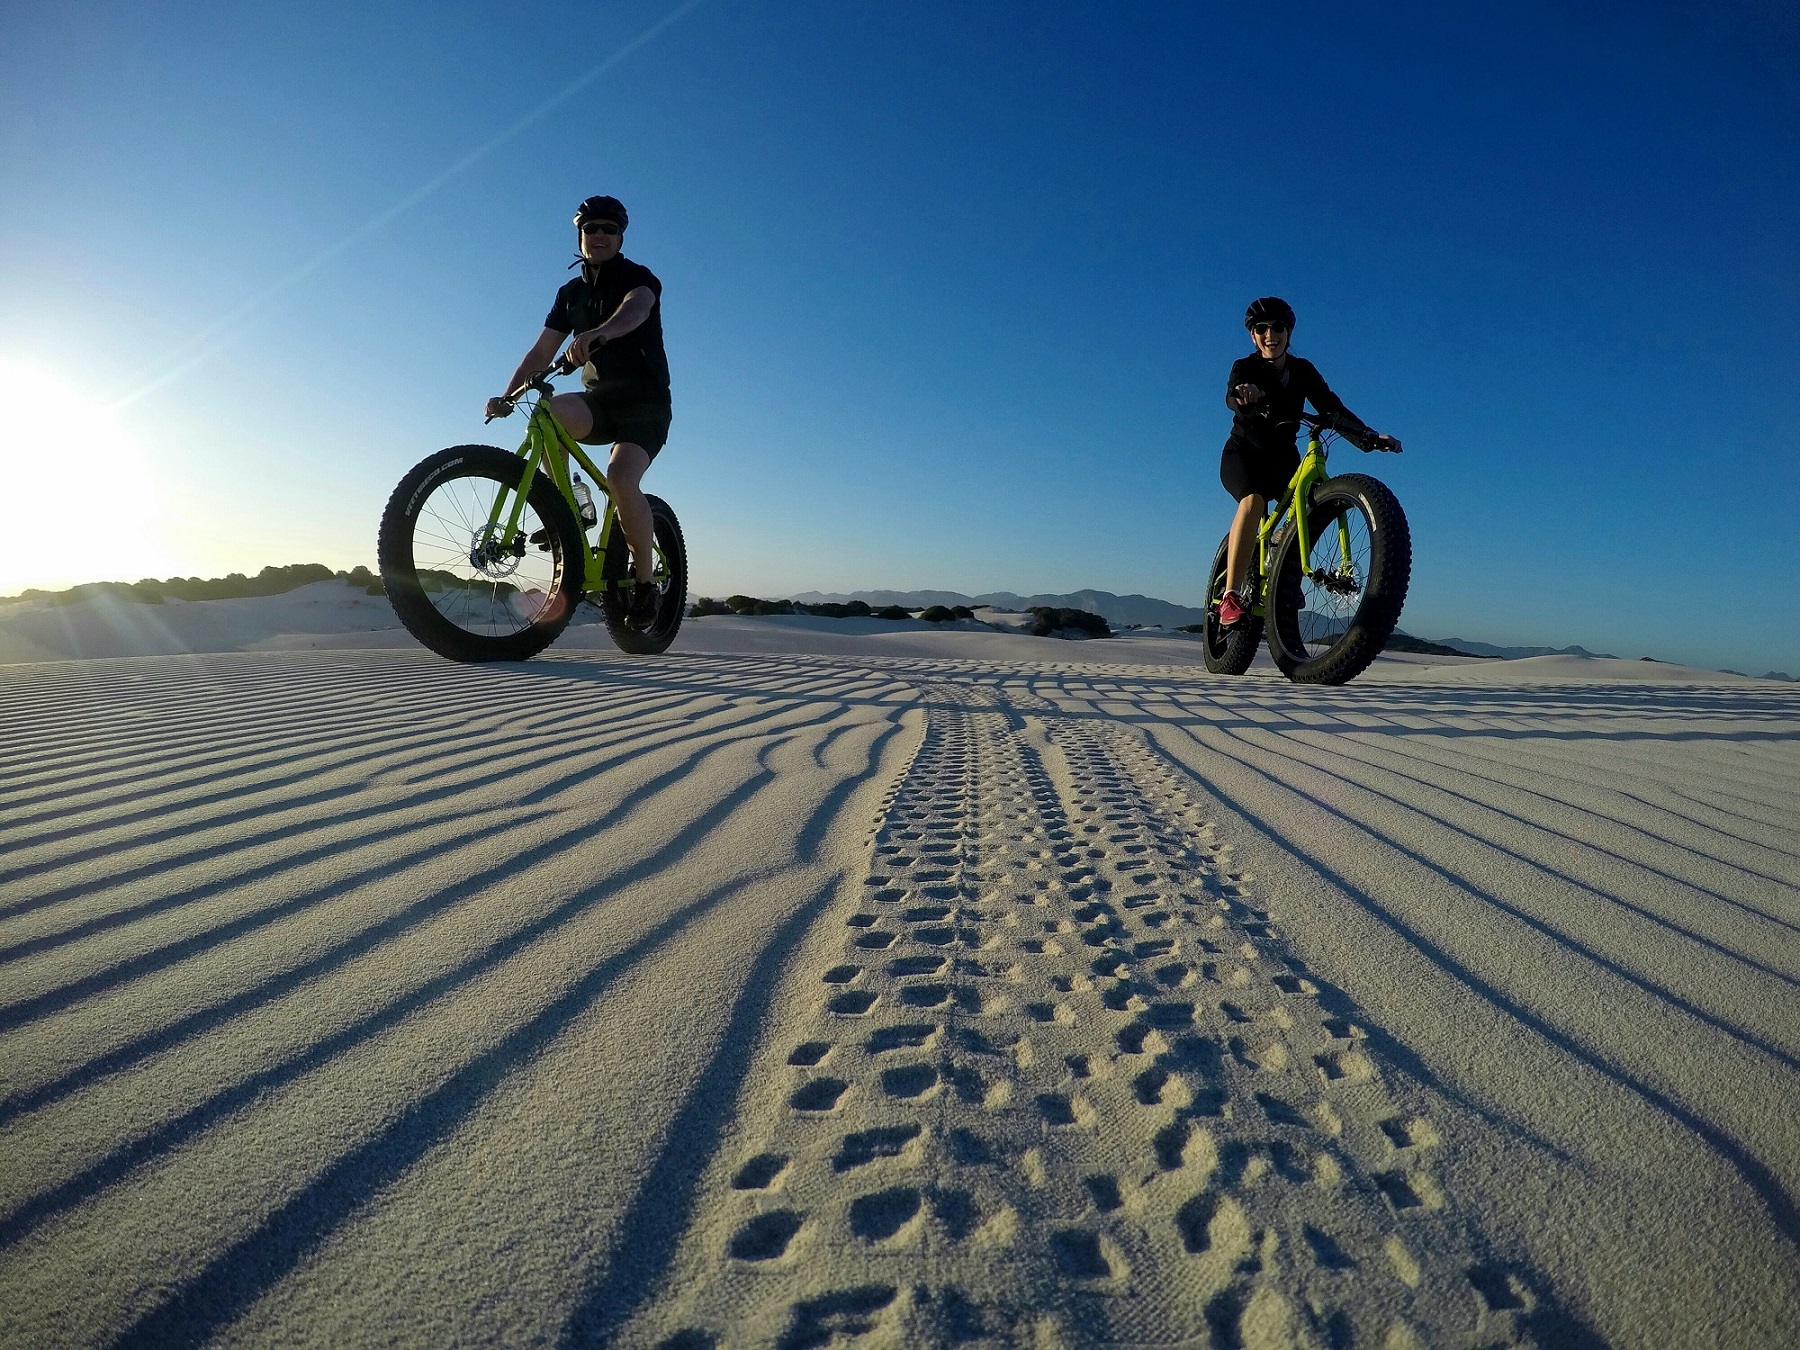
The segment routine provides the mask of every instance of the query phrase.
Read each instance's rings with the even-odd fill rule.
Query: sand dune
[[[742,619],[691,625],[680,653],[645,661],[570,644],[518,668],[456,668],[416,650],[246,652],[0,667],[0,1339],[6,1344],[768,1344],[1777,1345],[1799,1342],[1800,1044],[1800,690],[1634,662],[1385,662],[1344,690],[1206,677],[1176,638],[1077,644],[980,633],[855,633]]]

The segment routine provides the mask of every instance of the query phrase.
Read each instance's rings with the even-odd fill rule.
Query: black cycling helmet
[[[601,219],[614,221],[623,229],[628,227],[628,214],[623,204],[615,196],[597,195],[583,200],[578,207],[574,217],[574,224],[578,228],[588,220]]]
[[[1282,299],[1270,296],[1257,299],[1250,304],[1246,311],[1244,323],[1247,329],[1260,322],[1280,326],[1290,331],[1294,328],[1296,316],[1292,308]]]

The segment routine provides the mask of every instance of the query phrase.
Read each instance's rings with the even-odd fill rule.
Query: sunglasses
[[[1251,331],[1259,336],[1267,336],[1277,332],[1287,332],[1288,328],[1284,325],[1265,323],[1252,324]]]
[[[609,237],[621,234],[621,227],[615,222],[604,220],[595,220],[586,222],[580,227],[583,234],[601,234]]]

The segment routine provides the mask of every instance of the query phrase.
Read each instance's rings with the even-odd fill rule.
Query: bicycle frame
[[[1314,488],[1328,476],[1326,469],[1327,453],[1320,429],[1309,421],[1307,452],[1280,499],[1258,527],[1259,593],[1253,612],[1263,616],[1269,587],[1270,538],[1284,517],[1291,511],[1301,559],[1310,559],[1312,541],[1309,537],[1305,513],[1300,507],[1309,499]],[[1340,516],[1337,525],[1339,544],[1338,568],[1349,565],[1351,549],[1346,520]]]
[[[603,565],[614,530],[620,527],[609,481],[581,444],[568,434],[548,408],[548,395],[534,381],[531,387],[540,394],[529,415],[525,438],[517,451],[524,465],[519,483],[510,496],[511,508],[507,511],[508,494],[497,495],[488,524],[491,538],[514,539],[533,478],[541,463],[579,523],[581,515],[568,470],[570,456],[586,470],[604,498],[604,508],[599,514],[597,539],[589,548],[589,560],[600,560]],[[600,584],[587,586],[589,591],[613,588],[621,579],[598,576]],[[587,525],[581,528],[585,540]],[[559,448],[564,454],[551,453]]]

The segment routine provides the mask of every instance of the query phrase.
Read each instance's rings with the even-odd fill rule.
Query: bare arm
[[[548,367],[567,334],[546,326],[542,331],[509,380],[506,390],[509,397],[522,389],[528,377]]]
[[[577,360],[585,361],[592,346],[624,336],[642,324],[657,303],[657,297],[651,289],[639,286],[627,293],[614,313],[595,328],[576,335],[570,346],[570,351]]]

